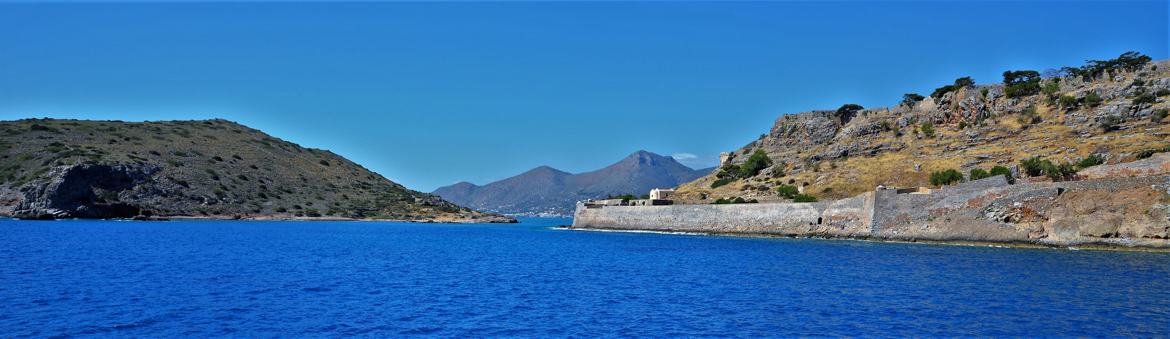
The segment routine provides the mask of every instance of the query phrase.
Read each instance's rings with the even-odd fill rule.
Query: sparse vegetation
[[[913,107],[919,102],[925,99],[925,97],[916,93],[905,93],[902,99],[901,104],[909,107]]]
[[[961,89],[967,87],[973,87],[975,84],[974,80],[970,77],[963,77],[955,80],[952,85],[946,85],[938,88],[934,90],[930,96],[933,98],[940,98],[947,93]]]
[[[932,172],[930,176],[930,184],[933,186],[942,186],[962,182],[964,179],[962,174],[958,170],[952,169],[947,169],[947,170]]]
[[[920,129],[923,134],[924,135],[928,138],[933,138],[935,135],[935,129],[933,123],[932,123],[928,121],[921,124],[920,125]]]
[[[1005,71],[1003,74],[1005,88],[1004,92],[1007,97],[1012,98],[1033,95],[1039,93],[1041,89],[1040,84],[1041,78],[1039,72],[1030,70],[1024,70],[1020,71]]]

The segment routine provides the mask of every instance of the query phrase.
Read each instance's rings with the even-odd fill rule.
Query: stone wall
[[[572,227],[580,228],[714,233],[887,239],[911,241],[942,241],[1024,243],[1058,246],[1095,245],[1127,247],[1170,248],[1170,207],[1165,202],[1170,200],[1170,176],[1158,176],[1060,182],[1009,183],[1005,176],[997,176],[934,190],[929,194],[900,194],[891,189],[865,193],[852,198],[818,203],[773,203],[717,205],[627,206],[586,207],[579,203]]]

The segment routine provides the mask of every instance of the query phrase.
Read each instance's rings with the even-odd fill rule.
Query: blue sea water
[[[549,227],[569,220],[529,219],[520,224],[482,225],[420,224],[385,222],[278,222],[210,221],[154,222],[70,221],[45,222],[0,221],[0,335],[7,337],[87,336],[192,337],[440,336],[444,337],[749,336],[1170,336],[1170,254],[999,248],[813,240],[742,238],[554,230]]]

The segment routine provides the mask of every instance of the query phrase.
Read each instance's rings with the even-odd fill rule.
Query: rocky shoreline
[[[1052,247],[1086,247],[1170,250],[1170,166],[1143,164],[1144,171],[1123,171],[1135,164],[1101,165],[1092,179],[1053,182],[1028,178],[1012,183],[1003,175],[935,189],[881,189],[844,199],[811,203],[770,203],[719,205],[603,206],[579,204],[571,228],[699,233],[706,234],[768,236],[913,242],[964,243]],[[1170,157],[1151,157],[1148,162],[1170,162]]]

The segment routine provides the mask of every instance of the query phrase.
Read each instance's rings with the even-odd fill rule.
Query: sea
[[[703,337],[862,336],[866,337],[1009,336],[1167,337],[1170,333],[1170,253],[1155,253],[889,243],[835,240],[760,238],[562,230],[555,227],[572,220],[532,218],[517,224],[443,224],[387,222],[207,221],[0,221],[0,337],[17,337]]]

